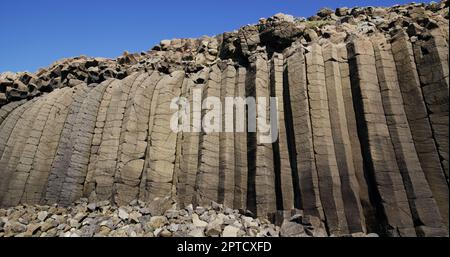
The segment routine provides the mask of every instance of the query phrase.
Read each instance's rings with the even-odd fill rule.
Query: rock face
[[[117,205],[125,205],[134,200],[147,201],[168,197],[177,201],[181,207],[210,205],[211,200],[236,209],[247,209],[261,218],[272,218],[282,212],[298,209],[302,211],[302,218],[286,219],[280,230],[287,235],[319,234],[342,235],[373,232],[390,236],[448,236],[449,202],[448,182],[449,26],[448,1],[438,3],[416,4],[386,8],[339,8],[335,11],[324,9],[306,20],[280,14],[215,37],[165,40],[148,52],[137,54],[126,53],[115,60],[83,57],[62,60],[34,74],[26,72],[0,74],[0,203],[3,207],[24,204],[58,204],[66,206],[83,197],[94,202],[108,200]],[[171,98],[186,97],[191,105],[208,97],[277,97],[278,140],[271,144],[259,142],[260,132],[207,132],[193,125],[190,132],[173,132],[169,122],[176,110],[170,108]],[[193,235],[235,235],[241,233],[219,218],[199,229],[187,232]],[[163,227],[164,219],[160,217],[148,222],[157,225],[158,235],[170,236],[177,226]],[[37,227],[27,227],[20,223],[10,223],[9,229],[18,233],[35,233]],[[203,123],[210,106],[192,115],[192,124]],[[138,220],[140,215],[118,210],[119,219]],[[324,223],[323,230],[308,231],[310,222]],[[244,111],[235,112],[231,119],[248,118]],[[195,97],[196,89],[203,90],[199,100]],[[103,226],[104,234],[110,233],[108,226]],[[198,213],[194,223],[202,223]],[[46,219],[42,212],[37,219]]]

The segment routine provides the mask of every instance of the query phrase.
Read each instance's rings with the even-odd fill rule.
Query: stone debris
[[[160,216],[153,216],[146,212],[140,212],[153,203],[135,203],[126,206],[116,207],[104,201],[100,203],[89,203],[87,199],[80,199],[70,206],[64,208],[57,205],[21,205],[7,209],[0,209],[0,236],[5,237],[203,237],[207,236],[212,237],[290,237],[294,236],[303,237],[319,237],[328,236],[321,221],[311,222],[312,217],[303,217],[297,214],[289,219],[283,220],[281,227],[258,218],[253,218],[239,214],[239,210],[227,208],[228,212],[224,213],[221,204],[212,203],[213,207],[202,207],[208,215],[199,216],[186,208],[180,210],[175,203]],[[358,233],[350,236],[379,236],[375,234]],[[88,208],[89,205],[101,205],[104,210]],[[174,202],[166,199],[167,204]]]

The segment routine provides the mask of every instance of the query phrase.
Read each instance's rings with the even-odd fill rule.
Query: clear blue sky
[[[288,0],[248,0],[170,1],[166,0],[156,1],[132,0],[119,1],[113,0],[75,0],[71,1],[41,0],[32,1],[26,0],[0,0],[0,71],[36,71],[39,67],[44,67],[61,58],[77,56],[82,54],[95,57],[116,57],[126,50],[133,52],[146,51],[163,39],[194,37],[205,35],[214,35],[227,31],[231,31],[244,25],[257,22],[260,17],[267,17],[279,12],[306,17],[313,15],[322,7],[336,8],[342,6],[386,6],[411,2],[402,0],[355,1],[318,0],[310,1]]]

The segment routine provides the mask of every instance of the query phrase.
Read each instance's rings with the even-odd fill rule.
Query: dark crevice
[[[255,182],[256,170],[256,147],[257,143],[256,132],[247,132],[247,166],[248,170],[247,191],[247,209],[256,214],[257,213],[256,200]],[[245,89],[246,93],[246,97],[255,97],[255,77],[256,71],[253,63],[249,68],[247,72],[246,79],[246,87]],[[255,121],[251,121],[248,115],[248,107],[246,104],[246,111],[248,119],[248,122],[257,122]]]
[[[429,53],[429,52],[427,48],[423,46],[421,46],[420,49],[421,49],[421,53],[424,55],[430,54]]]
[[[284,210],[283,203],[282,189],[281,182],[281,177],[280,160],[279,139],[272,144],[272,146],[274,171],[275,179],[275,186],[276,202],[276,206],[277,210]]]

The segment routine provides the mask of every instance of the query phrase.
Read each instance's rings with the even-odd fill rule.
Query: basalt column
[[[429,31],[429,35],[424,35],[412,44],[418,73],[426,106],[429,113],[429,119],[442,167],[444,171],[448,183],[449,177],[448,165],[449,147],[448,142],[449,128],[449,75],[448,42],[443,35],[440,28]]]
[[[14,160],[10,160],[11,168],[11,179],[6,191],[6,197],[3,198],[3,205],[16,205],[23,200],[31,200],[26,197],[32,192],[27,190],[27,194],[24,194],[25,187],[31,172],[37,163],[34,161],[38,161],[36,157],[40,158],[40,152],[38,152],[38,148],[42,140],[46,140],[47,136],[43,136],[44,130],[45,127],[50,114],[53,108],[57,104],[57,99],[61,99],[65,95],[72,90],[69,88],[65,88],[53,91],[44,98],[41,106],[37,105],[33,106],[38,108],[34,114],[35,115],[28,118],[34,120],[27,129],[27,126],[20,129],[25,130],[30,129],[28,136],[23,144],[16,146],[19,147],[24,147],[19,151],[18,159]],[[49,132],[45,129],[45,135]]]
[[[438,150],[430,122],[430,112],[425,103],[423,89],[418,75],[412,46],[407,34],[403,31],[399,31],[392,39],[392,51],[398,76],[398,80],[404,104],[406,114],[414,142],[415,148],[418,155],[419,161],[434,197],[438,205],[441,216],[448,226],[449,200],[449,194],[448,183],[445,177],[445,173],[440,161]]]
[[[313,144],[315,163],[317,167],[320,197],[324,210],[325,218],[331,234],[339,234],[348,232],[348,228],[341,188],[341,182],[335,154],[328,102],[324,64],[322,53],[322,47],[314,42],[309,46],[305,55],[306,61],[308,97],[310,106],[310,113],[313,137]]]
[[[147,195],[143,199],[151,200],[157,197],[175,196],[174,176],[177,138],[177,133],[172,131],[170,123],[173,115],[176,111],[170,108],[170,104],[173,98],[180,96],[182,86],[185,75],[184,71],[176,71],[168,75],[165,75],[158,83],[155,90],[156,97],[153,98],[156,102],[154,106],[154,117],[151,121],[153,122],[149,145],[148,156],[149,160],[146,168],[146,182],[145,191]]]
[[[136,80],[131,89],[124,117],[120,139],[119,155],[119,159],[116,170],[114,186],[114,199],[117,204],[126,204],[133,200],[138,198],[139,192],[139,187],[144,167],[149,135],[148,131],[151,103],[155,88],[161,77],[157,71],[142,74],[143,78]]]
[[[105,111],[105,115],[103,131],[99,147],[92,180],[95,184],[94,190],[98,200],[108,200],[112,199],[113,193],[113,184],[116,168],[120,143],[120,135],[125,111],[131,87],[135,81],[142,74],[134,73],[118,83],[112,84],[109,106]]]
[[[60,137],[60,141],[57,148],[54,160],[49,170],[48,182],[46,184],[45,193],[43,197],[43,202],[52,203],[58,202],[61,191],[61,187],[66,175],[70,162],[71,157],[73,153],[73,144],[78,135],[74,133],[74,128],[77,118],[81,114],[80,109],[84,100],[88,97],[90,90],[95,87],[91,87],[83,86],[77,90],[80,92],[75,96],[71,105],[62,131]]]
[[[445,235],[445,230],[442,229],[443,225],[437,206],[420,165],[419,159],[415,150],[413,141],[406,115],[404,111],[402,98],[398,83],[395,65],[390,49],[390,44],[384,39],[373,39],[373,43],[375,54],[377,72],[385,114],[397,161],[402,176],[417,234],[425,236],[441,235]]]
[[[0,127],[0,150],[1,155],[0,164],[0,174],[2,178],[0,185],[0,200],[3,205],[7,205],[6,198],[10,198],[7,195],[11,179],[15,179],[15,170],[19,160],[27,139],[31,131],[32,125],[38,112],[42,105],[44,98],[36,98],[29,101],[12,111],[5,120]]]
[[[188,101],[190,115],[188,116],[189,120],[189,131],[182,134],[180,166],[178,177],[177,190],[177,196],[181,206],[186,206],[192,203],[194,196],[195,183],[199,165],[199,141],[202,128],[201,123],[202,113],[201,109],[202,103],[202,91],[206,85],[206,82],[208,78],[209,69],[204,69],[196,75],[195,78],[187,79],[185,95]]]
[[[339,68],[345,112],[347,122],[347,126],[351,148],[351,152],[355,174],[358,184],[359,191],[358,189],[359,200],[364,213],[365,221],[368,230],[373,231],[377,230],[375,210],[371,201],[370,200],[368,185],[367,173],[365,173],[363,160],[356,119],[354,106],[353,105],[353,95],[351,90],[350,73],[348,60],[347,49],[345,44],[336,45],[339,65]]]
[[[212,200],[218,202],[219,192],[218,193],[220,172],[219,168],[220,164],[220,159],[219,155],[220,149],[220,132],[222,128],[222,115],[221,117],[222,106],[220,100],[221,88],[220,90],[221,76],[220,68],[216,65],[213,65],[209,71],[209,75],[207,83],[203,89],[202,116],[202,130],[199,141],[198,164],[198,170],[195,183],[195,192],[194,203],[199,204],[210,204]]]
[[[294,208],[294,197],[293,174],[289,158],[288,140],[286,130],[285,120],[284,99],[285,95],[283,87],[283,54],[274,54],[271,61],[270,80],[270,85],[271,95],[277,98],[277,115],[278,137],[277,141],[273,144],[275,175],[278,176],[277,187],[279,187],[277,194],[277,209],[290,210]]]
[[[270,108],[269,99],[270,95],[269,80],[269,70],[267,56],[263,54],[258,54],[251,57],[251,64],[248,72],[252,74],[247,79],[247,86],[253,88],[246,91],[248,96],[253,96],[256,100],[256,132],[249,136],[248,141],[248,164],[249,170],[247,204],[249,209],[255,212],[259,216],[263,216],[276,211],[276,201],[275,178],[273,158],[272,143],[270,139],[270,133],[276,133],[271,130],[269,121],[270,113]]]
[[[222,132],[220,133],[219,174],[219,182],[218,201],[224,205],[232,207],[234,202],[235,180],[235,175],[234,171],[235,165],[235,143],[234,136],[235,138],[234,127],[234,109],[230,107],[231,99],[234,99],[236,78],[237,74],[236,70],[232,64],[224,63],[221,80],[221,94],[220,92],[222,108]]]
[[[64,157],[68,159],[68,164],[67,171],[63,170],[56,170],[56,163],[53,164],[56,171],[55,183],[48,183],[47,190],[46,198],[47,202],[51,202],[55,200],[65,205],[67,205],[76,200],[82,197],[83,189],[84,184],[88,170],[89,161],[91,154],[91,146],[93,139],[101,100],[106,89],[114,80],[107,80],[91,90],[86,98],[84,98],[73,126],[71,140],[71,149],[66,151]],[[70,156],[65,156],[67,153]]]
[[[247,156],[247,139],[248,117],[248,106],[243,105],[242,109],[235,109],[235,128],[236,130],[234,139],[235,149],[235,170],[234,172],[235,176],[234,207],[246,209],[247,195],[248,169]],[[246,68],[241,67],[237,70],[237,74],[235,88],[235,96],[241,99],[246,99],[246,92],[245,85],[247,73]]]
[[[328,44],[323,47],[323,55],[325,67],[326,84],[331,126],[334,146],[341,184],[341,188],[346,217],[349,231],[352,233],[365,231],[365,222],[362,210],[359,194],[359,186],[356,178],[353,157],[352,146],[350,142],[350,136],[347,124],[347,120],[342,87],[337,48],[334,44]]]
[[[392,235],[411,236],[416,235],[408,200],[405,190],[401,174],[395,156],[395,152],[389,132],[386,119],[376,71],[372,68],[376,66],[374,52],[372,44],[369,40],[361,39],[355,39],[347,45],[348,50],[352,87],[355,109],[357,116],[358,131],[364,158],[366,171],[371,176],[372,190],[376,190],[374,200],[377,205],[379,223],[386,222],[388,230],[384,231]]]
[[[284,100],[286,101],[285,109],[287,122],[286,127],[290,140],[288,140],[291,166],[293,170],[293,183],[299,188],[295,196],[296,207],[304,210],[305,213],[323,218],[322,204],[320,200],[318,178],[314,154],[314,149],[312,137],[312,128],[306,74],[306,66],[303,48],[297,48],[292,52],[285,52],[284,84],[283,86],[286,97]]]
[[[78,97],[84,95],[88,90],[86,84],[82,83],[69,90],[55,101],[55,105],[51,109],[42,134],[36,153],[32,168],[24,190],[24,194],[22,197],[22,202],[39,203],[45,198],[46,188],[51,170],[52,164],[57,153],[59,144],[64,141],[60,136],[67,136],[67,129],[64,130],[66,124],[70,122],[68,119],[70,108]]]

